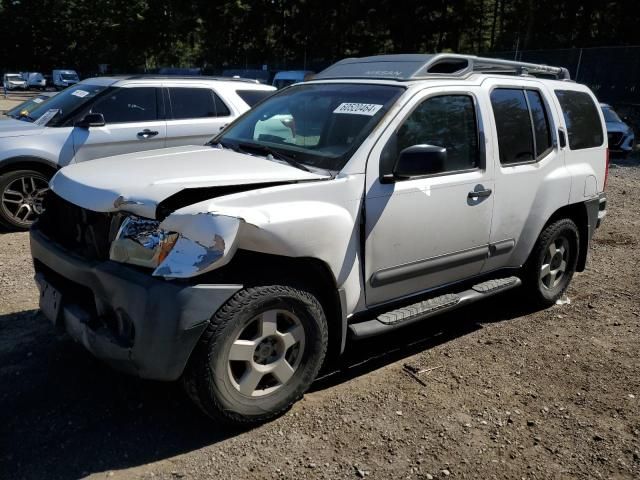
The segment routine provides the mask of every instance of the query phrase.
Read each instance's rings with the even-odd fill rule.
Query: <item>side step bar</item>
[[[457,293],[450,293],[435,297],[407,306],[383,313],[373,319],[348,325],[350,337],[354,339],[364,339],[385,333],[445,312],[450,311],[496,294],[519,286],[523,282],[517,277],[510,277],[490,280],[474,285],[470,289]]]

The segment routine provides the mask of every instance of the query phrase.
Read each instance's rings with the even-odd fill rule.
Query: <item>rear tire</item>
[[[265,422],[287,411],[293,403],[300,399],[316,377],[325,357],[328,341],[327,322],[321,305],[312,294],[288,286],[272,285],[243,289],[224,304],[211,320],[194,351],[183,376],[183,384],[188,395],[212,419],[226,423],[245,426]]]
[[[564,218],[556,221],[546,226],[540,235],[525,267],[523,282],[529,298],[536,304],[543,306],[553,305],[566,291],[575,272],[578,258],[579,240],[579,229],[571,219]]]
[[[37,217],[42,211],[42,203],[45,194],[48,189],[49,176],[37,170],[26,169],[7,172],[0,176],[0,225],[13,230],[28,230]]]

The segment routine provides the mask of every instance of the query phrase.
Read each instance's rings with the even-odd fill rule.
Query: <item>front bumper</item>
[[[242,285],[195,285],[158,279],[143,271],[111,261],[89,261],[75,255],[49,240],[36,227],[30,232],[31,248],[38,285],[42,292],[43,285],[51,285],[61,293],[61,305],[55,322],[66,329],[68,333],[94,355],[117,369],[145,378],[160,380],[174,380],[180,377],[191,353],[211,317],[231,296],[241,289]]]

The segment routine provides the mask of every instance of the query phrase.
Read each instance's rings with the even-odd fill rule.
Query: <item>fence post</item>
[[[582,54],[583,52],[583,48],[580,48],[579,57],[576,72],[576,76],[575,81],[577,82],[578,80],[581,63]]]

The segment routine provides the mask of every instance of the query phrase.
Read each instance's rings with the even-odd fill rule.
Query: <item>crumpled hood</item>
[[[10,118],[0,120],[0,138],[40,134],[44,127],[26,121],[22,121]]]
[[[89,210],[104,212],[123,210],[149,218],[155,218],[156,207],[163,200],[176,193],[188,188],[218,187],[292,181],[316,180],[326,178],[322,175],[304,171],[291,166],[268,160],[264,158],[206,146],[184,146],[108,157],[67,166],[59,171],[52,179],[50,185],[54,192],[68,201]]]

